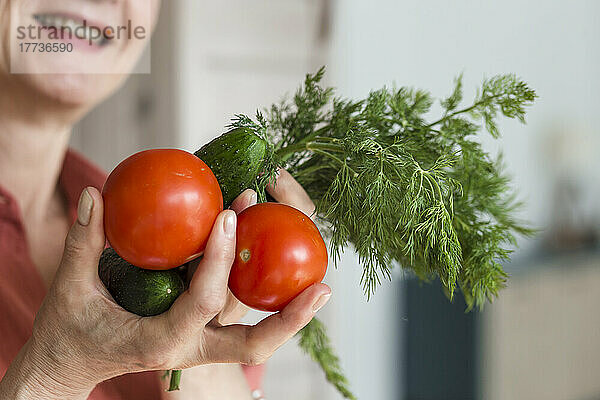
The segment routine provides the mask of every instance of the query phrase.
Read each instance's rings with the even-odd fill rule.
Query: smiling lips
[[[90,45],[101,46],[107,45],[111,39],[106,35],[110,35],[114,32],[109,32],[103,28],[93,24],[88,24],[87,20],[65,16],[57,14],[36,14],[33,17],[43,29],[50,29],[54,30],[56,35],[63,39],[78,39],[87,41]]]

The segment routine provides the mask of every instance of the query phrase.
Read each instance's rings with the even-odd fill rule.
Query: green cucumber
[[[108,248],[103,251],[100,259],[98,271],[100,278],[116,302],[127,311],[146,317],[160,314],[168,310],[177,297],[184,291],[184,283],[177,269],[158,271],[139,268],[122,259],[112,248]]]
[[[262,171],[268,151],[268,143],[248,128],[236,128],[227,132],[205,145],[194,154],[206,163],[215,175],[220,185],[223,197],[224,208],[228,208],[236,197],[248,188],[253,188],[257,177]]]

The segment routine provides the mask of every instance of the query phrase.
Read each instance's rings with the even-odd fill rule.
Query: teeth
[[[65,23],[64,27],[65,26],[69,28],[74,31],[79,25],[73,20],[72,19],[68,19]]]
[[[76,37],[80,39],[89,39],[91,38],[92,29],[88,26],[84,27],[82,23],[78,23],[73,19],[50,14],[38,14],[33,17],[39,24],[45,27],[65,28],[71,31],[74,35]],[[104,41],[104,37],[91,39],[93,44],[102,44]]]

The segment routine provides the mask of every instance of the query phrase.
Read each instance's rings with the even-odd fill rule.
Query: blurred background
[[[453,78],[464,72],[465,98],[471,99],[483,78],[512,71],[529,83],[541,96],[528,113],[526,126],[505,119],[501,124],[502,140],[481,139],[493,155],[501,151],[525,206],[520,215],[541,231],[534,239],[522,239],[507,270],[511,275],[508,288],[484,311],[465,314],[461,298],[450,305],[436,284],[422,284],[398,270],[392,282],[385,282],[368,305],[359,287],[360,269],[351,250],[346,253],[337,271],[331,268],[326,279],[335,292],[331,302],[322,312],[353,388],[360,399],[377,400],[402,399],[506,399],[583,400],[600,399],[600,257],[598,242],[600,230],[600,156],[600,134],[597,119],[600,114],[600,2],[596,0],[463,1],[339,0],[180,0],[163,2],[158,29],[152,41],[152,74],[133,76],[122,90],[81,121],[71,144],[107,170],[135,151],[155,147],[178,147],[193,151],[222,132],[234,113],[251,113],[293,92],[307,73],[327,64],[326,83],[335,86],[342,96],[359,98],[386,84],[408,85],[430,90],[437,98],[450,94]],[[265,391],[268,399],[341,399],[325,382],[320,370],[289,342],[266,366]]]

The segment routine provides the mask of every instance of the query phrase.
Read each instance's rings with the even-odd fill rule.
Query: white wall
[[[226,2],[179,0],[176,4],[177,39],[173,41],[179,62],[177,88],[180,97],[178,114],[180,146],[189,149],[196,148],[224,132],[224,127],[236,113],[245,113],[253,117],[256,110],[279,101],[285,94],[293,92],[306,73],[322,62],[314,54],[320,55],[319,43],[315,39],[319,12],[318,1],[283,0],[275,2],[268,0],[230,0]]]

